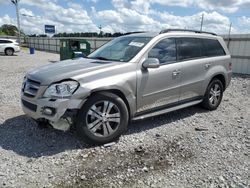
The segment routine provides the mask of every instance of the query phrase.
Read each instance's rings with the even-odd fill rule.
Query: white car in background
[[[12,39],[4,39],[0,38],[0,53],[6,53],[4,54],[9,56],[13,55],[15,52],[19,52],[20,51],[20,47],[18,43],[17,44],[16,40]]]

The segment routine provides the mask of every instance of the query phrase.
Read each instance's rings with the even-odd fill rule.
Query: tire
[[[210,110],[210,111],[215,110],[217,109],[220,104],[223,97],[223,91],[224,91],[222,82],[218,79],[213,79],[209,84],[207,88],[206,93],[203,100],[202,105],[204,108]]]
[[[14,53],[14,49],[10,48],[6,48],[5,51],[5,55],[10,56],[12,56]]]
[[[78,113],[76,120],[76,129],[79,136],[83,141],[92,145],[99,145],[111,142],[118,139],[121,135],[123,133],[126,131],[129,119],[128,110],[123,100],[118,96],[112,93],[106,92],[100,92],[90,97],[80,110]]]

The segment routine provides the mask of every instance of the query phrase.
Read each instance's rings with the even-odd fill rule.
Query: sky
[[[56,32],[99,32],[100,24],[103,32],[111,32],[109,33],[120,32],[147,31],[158,31],[169,28],[192,29],[200,30],[201,20],[203,14],[204,18],[203,30],[220,34],[228,34],[231,22],[232,24],[232,33],[237,34],[243,34],[250,33],[250,0],[20,0],[19,4],[21,28],[26,34],[44,34],[44,24],[56,25]],[[0,0],[0,26],[4,24],[11,24],[16,25],[16,14],[15,7],[10,0]]]

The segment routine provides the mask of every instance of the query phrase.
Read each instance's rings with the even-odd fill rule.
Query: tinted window
[[[7,43],[13,43],[11,41],[7,40],[0,40],[1,45],[2,44]]]
[[[158,43],[150,50],[148,54],[148,58],[155,58],[159,59],[159,60],[161,64],[166,63],[170,63],[176,61],[176,44],[175,39],[164,39]]]
[[[202,44],[200,40],[201,39],[193,38],[178,38],[177,41],[178,52],[178,56],[179,60],[183,60],[188,59],[198,58],[202,56]]]
[[[225,52],[223,48],[220,43],[216,40],[208,39],[201,39],[203,43],[204,48],[203,55],[206,56],[210,57],[215,56],[221,56],[225,55]]]

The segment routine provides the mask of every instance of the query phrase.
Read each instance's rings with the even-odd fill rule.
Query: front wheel
[[[122,99],[118,96],[112,93],[105,92],[101,92],[94,95],[90,97],[79,112],[77,116],[76,126],[77,132],[82,139],[86,142],[92,144],[103,144],[114,141],[119,138],[122,133],[126,130],[128,122],[129,117],[128,112],[126,105]]]
[[[216,108],[220,105],[223,95],[223,86],[221,81],[217,79],[213,79],[210,83],[208,87],[205,95],[202,104],[203,107],[209,110],[213,110],[218,109]]]

